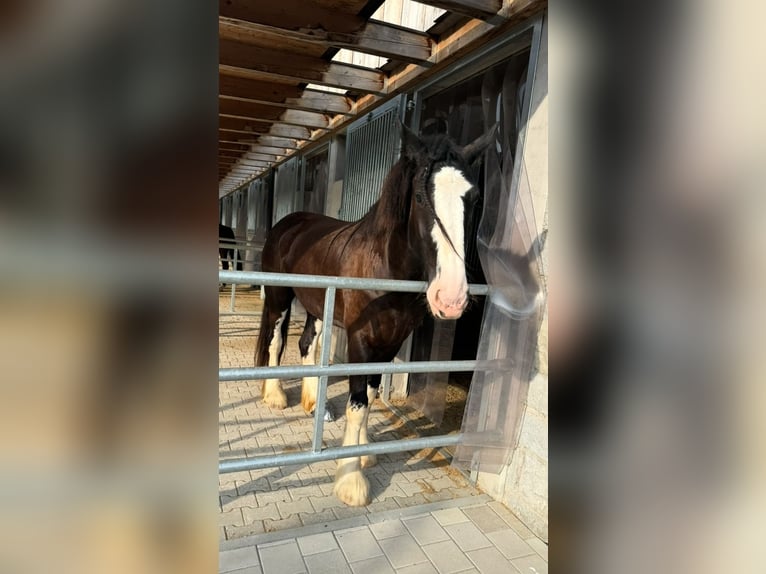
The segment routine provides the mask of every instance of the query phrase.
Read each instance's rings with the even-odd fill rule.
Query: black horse
[[[403,342],[429,310],[437,319],[459,319],[469,302],[464,256],[464,217],[479,194],[469,175],[471,166],[494,138],[494,130],[462,148],[442,134],[421,139],[404,128],[402,154],[386,178],[378,201],[360,221],[350,223],[312,213],[298,212],[286,216],[270,231],[262,255],[262,270],[273,272],[429,281],[426,294],[352,290],[338,290],[333,323],[347,330],[349,362],[391,362]],[[256,366],[278,365],[284,348],[292,298],[297,297],[307,311],[308,321],[300,344],[304,363],[315,362],[316,342],[323,327],[317,318],[323,315],[324,295],[322,289],[313,289],[267,286],[255,358]],[[381,375],[351,376],[344,445],[367,444],[368,407],[376,395]],[[344,503],[355,506],[368,504],[369,484],[360,469],[375,463],[375,456],[339,460],[334,492]],[[286,408],[287,400],[278,378],[263,381],[262,398],[272,408]],[[301,403],[307,412],[313,411],[316,400],[316,377],[304,379]]]
[[[225,225],[219,224],[219,254],[221,261],[222,267],[225,271],[229,269],[229,261],[234,262],[235,256],[235,245],[236,237],[233,229]],[[236,270],[240,271],[243,270],[243,262],[242,251],[237,249],[236,253],[237,257]],[[231,243],[232,247],[222,247],[221,244],[225,244],[227,243]],[[225,287],[225,283],[221,285]]]

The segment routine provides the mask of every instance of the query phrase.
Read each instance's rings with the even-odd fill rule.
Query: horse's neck
[[[409,180],[411,176],[411,166],[402,159],[394,165],[384,182],[379,199],[362,220],[358,221],[360,240],[365,243],[363,248],[365,252],[378,254],[391,271],[390,276],[399,279],[419,279],[422,274],[422,270],[413,257],[413,250],[409,243]]]

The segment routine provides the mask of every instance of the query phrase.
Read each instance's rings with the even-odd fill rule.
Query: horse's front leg
[[[338,459],[338,466],[335,479],[334,492],[338,499],[350,506],[363,506],[369,503],[369,483],[361,471],[362,465],[359,457]],[[359,445],[363,427],[364,435],[366,439],[366,428],[369,411],[367,387],[367,376],[351,376],[350,381],[350,391],[346,411],[346,421],[343,446]]]
[[[317,365],[317,355],[320,348],[320,339],[322,331],[322,321],[308,313],[304,330],[299,342],[299,348],[303,365]],[[307,376],[302,379],[301,403],[306,413],[309,414],[314,414],[317,400],[319,378],[316,376]],[[334,421],[334,414],[328,403],[325,403],[324,421]]]
[[[360,437],[359,444],[369,444],[368,431],[368,420],[370,411],[379,388],[381,375],[369,375],[367,379],[366,389],[368,402],[367,412],[363,423],[360,430]],[[377,464],[377,457],[373,454],[362,456],[360,463],[362,468],[368,468]]]

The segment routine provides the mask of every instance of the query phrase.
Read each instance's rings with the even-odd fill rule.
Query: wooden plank
[[[252,171],[258,169],[262,169],[271,165],[271,162],[243,162],[232,165],[230,169],[233,170],[238,169],[244,171]]]
[[[271,164],[264,163],[260,163],[262,164],[248,166],[241,164],[236,164],[230,167],[230,172],[243,172],[247,173],[268,167]]]
[[[250,120],[241,118],[219,115],[219,128],[253,136],[257,135],[264,135],[268,134],[294,140],[309,140],[312,135],[311,131],[304,127],[294,126],[276,123],[271,124],[264,122],[254,122]]]
[[[257,140],[253,140],[253,142],[250,146],[250,152],[260,154],[266,156],[270,156],[274,158],[282,157],[291,151],[284,148],[263,146],[264,145],[257,145]]]
[[[273,107],[283,109],[294,109],[302,111],[350,115],[352,100],[341,94],[334,94],[307,89],[302,96],[294,98],[286,98],[284,102],[271,102],[263,100],[225,95],[221,94],[219,98],[235,101],[239,101]]]
[[[219,115],[219,129],[235,130],[246,133],[266,133],[269,129],[271,124],[267,122],[260,122],[244,120]]]
[[[426,65],[430,52],[430,43],[428,35],[418,31],[370,19],[357,31],[352,33],[329,30],[320,27],[292,29],[272,26],[258,22],[253,22],[221,17],[219,21],[219,38],[262,46],[266,43],[281,50],[297,52],[301,46],[318,46],[323,49],[332,48],[344,48],[401,61]],[[303,48],[302,53],[308,52]]]
[[[261,136],[258,140],[258,144],[271,147],[278,147],[290,149],[298,149],[298,142],[292,139],[273,136]]]
[[[274,156],[255,153],[249,153],[242,157],[243,162],[244,161],[252,160],[257,161],[264,161],[268,163],[272,163],[281,159],[282,156]]]
[[[245,152],[241,151],[237,151],[219,150],[218,154],[220,158],[221,157],[225,157],[238,158],[242,156]]]
[[[502,0],[417,0],[417,2],[445,10],[451,12],[482,20],[492,20],[497,18],[497,14],[501,9],[503,4]]]
[[[223,115],[266,122],[281,122],[289,125],[304,126],[309,128],[320,129],[326,128],[330,120],[326,115],[313,112],[308,112],[297,110],[286,110],[245,101],[219,98],[219,111]]]
[[[230,75],[223,72],[219,74],[219,94],[227,96],[233,96],[266,102],[280,103],[284,102],[287,98],[297,98],[301,96],[301,91],[297,85],[274,82],[265,82],[261,80],[254,80],[249,78]]]
[[[247,151],[251,148],[248,144],[244,144],[232,142],[219,142],[219,149],[224,149],[230,151]]]
[[[237,100],[219,97],[219,113],[232,116],[247,117],[261,121],[272,121],[277,120],[284,111],[282,108],[254,103],[247,100]]]
[[[219,16],[264,24],[269,26],[291,30],[310,29],[316,28],[338,32],[352,33],[360,30],[364,25],[364,19],[350,13],[320,5],[319,3],[302,0],[219,0]]]
[[[284,52],[266,49],[230,40],[219,40],[219,70],[230,75],[254,79],[288,79],[294,81],[311,83],[370,93],[380,92],[383,84],[383,75],[377,71],[350,65],[331,62],[319,58],[295,55],[286,56]]]
[[[258,149],[254,151],[249,148],[241,158],[249,158],[261,160],[266,161],[274,161],[279,159],[284,156],[288,152],[284,151],[281,153],[275,153],[275,149],[269,148],[268,150]]]
[[[307,128],[275,123],[268,132],[269,135],[274,136],[288,138],[295,140],[309,140],[312,136],[312,132]]]
[[[303,109],[299,106],[304,103],[308,112],[312,109],[346,115],[351,115],[351,108],[353,100],[342,94],[331,93],[312,89],[305,89],[300,98],[287,98],[286,103],[291,107],[297,109]]]

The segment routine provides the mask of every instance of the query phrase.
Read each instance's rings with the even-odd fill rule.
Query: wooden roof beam
[[[259,173],[268,168],[267,164],[262,166],[253,167],[239,166],[233,166],[229,171],[229,173],[234,174],[250,175],[255,173]]]
[[[261,159],[269,161],[275,161],[284,156],[285,154],[284,149],[282,153],[278,153],[273,149],[269,148],[268,150],[258,149],[254,150],[249,148],[245,151],[245,155],[242,157],[252,157],[257,156],[257,159]],[[221,148],[219,145],[219,149],[224,149],[226,148]]]
[[[234,130],[223,129],[219,129],[219,139],[232,137],[235,141],[239,141],[246,143],[255,144],[259,146],[263,146],[280,150],[284,152],[285,149],[295,150],[299,148],[297,141],[289,138],[255,134],[251,133],[247,134],[243,134]]]
[[[276,27],[257,22],[221,17],[219,21],[219,37],[246,43],[256,36],[261,43],[266,38],[276,46],[285,38],[321,46],[325,48],[344,48],[396,60],[423,65],[429,65],[428,59],[431,53],[429,36],[424,33],[379,21],[371,20],[362,23],[362,27],[357,32],[342,32],[324,29],[320,27],[302,28],[294,30],[283,27]]]
[[[428,5],[473,18],[487,21],[491,23],[495,21],[499,23],[506,19],[498,14],[503,5],[503,0],[417,0],[417,2]]]
[[[269,156],[264,156],[257,154],[249,154],[236,159],[232,158],[222,158],[218,160],[224,163],[231,163],[242,162],[245,164],[255,164],[260,165],[264,163],[268,164],[275,163],[282,158],[278,158]]]
[[[350,116],[353,100],[342,94],[333,94],[310,89],[306,89],[301,97],[288,97],[281,101],[277,102],[237,95],[231,90],[227,93],[222,89],[220,98],[237,102],[242,102],[283,109],[292,109],[309,112],[340,114]]]
[[[302,141],[310,139],[311,133],[308,129],[295,126],[288,126],[280,124],[274,124],[274,128],[264,127],[253,127],[257,125],[247,120],[222,116],[218,118],[222,128],[235,135],[255,137],[268,134],[290,138],[296,140]],[[297,149],[297,146],[292,149]]]
[[[284,102],[286,98],[295,98],[300,97],[301,91],[297,85],[277,82],[267,82],[234,76],[219,70],[219,94],[229,96],[233,96],[266,102],[277,103]]]
[[[219,0],[219,16],[252,22],[256,22],[273,27],[292,30],[313,29],[332,30],[336,32],[354,33],[360,30],[364,25],[364,20],[358,16],[322,5],[322,3],[303,0],[254,1],[250,0]]]
[[[280,102],[268,102],[270,101],[237,96],[230,93],[226,94],[222,92],[219,98],[219,107],[223,100],[228,100],[228,105],[235,106],[236,102],[252,105],[258,105],[264,108],[271,108],[276,114],[280,110],[291,109],[306,112],[319,113],[323,115],[330,114],[341,114],[351,116],[351,106],[354,100],[342,94],[333,94],[310,89],[306,89],[300,98],[286,98]]]
[[[282,52],[231,40],[219,39],[219,69],[222,73],[239,77],[272,80],[287,79],[370,93],[381,93],[383,85],[383,74],[377,71],[353,65],[330,62],[317,57],[293,54],[288,57]]]
[[[325,129],[329,124],[329,117],[324,114],[295,110],[283,110],[254,103],[223,98],[219,98],[219,110],[222,115],[261,122],[278,122],[290,125],[306,127],[312,129]]]

